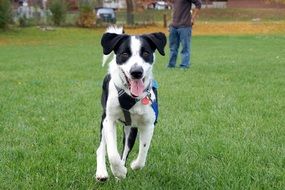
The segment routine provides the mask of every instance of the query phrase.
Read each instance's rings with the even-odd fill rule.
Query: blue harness
[[[151,108],[152,107],[155,113],[155,125],[157,122],[159,112],[158,107],[157,94],[158,84],[156,80],[153,80],[152,83],[152,88],[155,94],[156,98],[153,102],[152,100]]]

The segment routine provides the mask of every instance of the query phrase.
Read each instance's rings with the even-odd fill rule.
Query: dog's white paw
[[[145,165],[145,163],[137,161],[138,160],[134,160],[133,162],[132,160],[131,166],[132,170],[137,170],[142,169]]]
[[[96,180],[100,182],[104,182],[107,181],[109,176],[108,175],[107,171],[105,170],[97,170],[96,173]]]
[[[127,173],[127,169],[123,164],[121,161],[120,163],[116,164],[111,164],[111,168],[112,172],[116,178],[120,179],[124,179],[125,178]]]

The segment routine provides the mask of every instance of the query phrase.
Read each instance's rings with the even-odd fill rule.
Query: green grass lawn
[[[96,166],[96,151],[99,141],[99,128],[101,113],[100,99],[102,79],[107,69],[101,67],[102,51],[100,45],[101,31],[78,29],[59,29],[49,32],[43,32],[33,27],[4,33],[0,33],[0,189],[267,189],[284,189],[285,185],[285,50],[285,35],[225,36],[194,36],[192,46],[192,68],[186,72],[178,69],[168,70],[165,66],[169,57],[157,56],[154,74],[160,85],[159,91],[160,113],[148,158],[147,166],[143,170],[134,172],[129,167],[130,161],[135,158],[138,148],[137,143],[127,162],[128,174],[127,179],[117,182],[112,176],[106,184],[97,183],[94,177]]]

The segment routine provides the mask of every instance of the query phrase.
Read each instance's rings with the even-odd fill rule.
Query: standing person
[[[199,11],[201,8],[201,4],[202,6],[201,0],[174,0],[173,3],[173,9],[172,22],[169,29],[170,33],[169,35],[170,51],[170,57],[168,65],[168,68],[174,68],[176,64],[177,56],[180,43],[181,43],[182,47],[181,54],[181,61],[180,68],[186,69],[190,67],[190,45],[192,33],[192,27],[194,24]],[[191,11],[192,6],[192,2],[195,6],[195,8]]]

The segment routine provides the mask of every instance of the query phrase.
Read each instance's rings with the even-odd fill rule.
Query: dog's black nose
[[[130,73],[132,77],[134,78],[132,79],[141,79],[143,75],[143,68],[140,66],[133,66],[132,68],[131,66]]]

